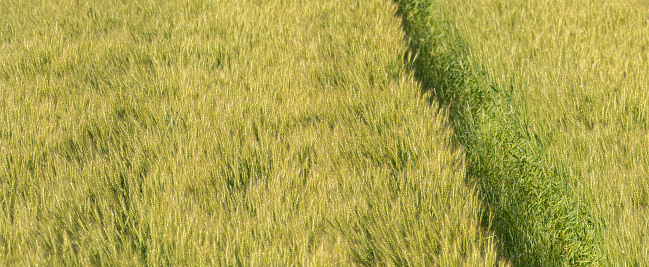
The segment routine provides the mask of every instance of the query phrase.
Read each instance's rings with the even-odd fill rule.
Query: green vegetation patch
[[[467,43],[464,34],[456,26],[456,21],[464,18],[455,16],[450,12],[452,4],[445,1],[399,1],[399,11],[403,18],[403,26],[410,41],[411,57],[416,76],[433,98],[449,108],[450,119],[455,129],[457,141],[465,147],[468,160],[467,179],[477,185],[490,213],[483,221],[497,236],[503,255],[514,263],[525,266],[534,265],[548,266],[590,264],[598,262],[602,257],[598,249],[596,223],[586,208],[573,193],[569,186],[572,181],[567,172],[548,161],[544,144],[534,129],[529,127],[529,117],[522,116],[511,95],[514,89],[494,82],[480,58],[472,56],[473,43]]]
[[[548,162],[557,166],[565,166],[565,172],[570,173],[570,186],[575,196],[601,224],[601,236],[602,266],[649,266],[649,239],[645,237],[649,230],[649,184],[647,178],[649,159],[649,89],[649,2],[642,1],[538,1],[464,0],[444,3],[457,28],[471,48],[471,56],[483,64],[492,79],[501,88],[511,88],[511,99],[521,117],[526,118],[527,125],[536,132],[548,155]]]

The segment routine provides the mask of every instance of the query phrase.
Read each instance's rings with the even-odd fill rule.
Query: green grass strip
[[[410,41],[411,59],[416,76],[433,98],[448,107],[450,120],[455,128],[457,141],[465,147],[469,163],[466,179],[477,185],[489,212],[490,216],[484,219],[484,225],[496,234],[500,244],[500,253],[517,265],[531,266],[584,265],[595,264],[601,259],[596,244],[596,224],[582,204],[578,202],[568,186],[569,176],[559,168],[549,165],[545,158],[545,151],[537,135],[528,128],[527,119],[519,116],[509,96],[511,88],[506,90],[491,82],[488,75],[478,62],[472,62],[468,45],[454,28],[442,8],[433,1],[411,0],[398,1],[400,14],[403,18],[403,27]]]

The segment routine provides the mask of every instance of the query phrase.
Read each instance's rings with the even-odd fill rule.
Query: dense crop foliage
[[[320,1],[288,0],[68,1],[0,0],[0,265],[265,265],[497,265],[499,256],[516,265],[649,265],[649,185],[646,181],[649,162],[649,6],[646,1],[591,1],[417,0],[385,1],[334,0]]]
[[[447,5],[459,30],[470,45],[474,57],[483,64],[493,79],[503,88],[512,88],[512,99],[518,111],[540,138],[554,164],[566,166],[571,176],[571,186],[577,197],[588,206],[590,213],[603,222],[601,249],[607,265],[649,266],[649,186],[647,173],[649,166],[649,45],[649,3],[645,1],[513,1],[481,0],[477,1],[456,1]]]
[[[497,236],[504,255],[516,264],[549,266],[587,264],[597,262],[600,257],[597,248],[596,224],[569,188],[570,177],[547,161],[543,144],[536,132],[528,127],[530,118],[521,115],[507,87],[492,81],[482,62],[470,53],[476,44],[465,41],[463,29],[455,25],[463,17],[450,15],[450,7],[456,2],[436,1],[404,1],[399,2],[400,11],[404,19],[404,28],[411,41],[410,46],[414,53],[414,67],[418,78],[435,99],[448,106],[458,140],[466,149],[469,162],[467,180],[477,184],[491,214],[485,220]]]
[[[255,265],[324,265],[357,264],[436,265],[446,266],[495,264],[496,256],[492,238],[480,230],[481,205],[473,189],[465,185],[464,151],[453,148],[444,113],[421,97],[420,88],[403,63],[403,54],[407,50],[394,6],[386,1],[333,0],[329,1],[197,1],[43,1],[7,0],[0,3],[0,265],[150,265],[154,266]]]
[[[480,107],[481,99],[493,99],[497,104],[488,104],[487,114],[494,114],[502,104],[496,96],[502,96],[510,107],[495,120],[511,120],[509,114],[517,114],[515,122],[531,136],[532,143],[546,155],[540,158],[548,170],[555,169],[556,183],[565,184],[570,190],[561,190],[572,200],[566,208],[569,214],[577,214],[573,206],[584,206],[594,224],[596,236],[583,252],[597,254],[603,265],[645,266],[649,264],[649,241],[646,237],[649,227],[649,190],[646,171],[649,166],[649,90],[649,6],[646,1],[525,1],[473,0],[441,1],[404,1],[407,10],[434,10],[428,21],[418,21],[415,11],[406,13],[406,20],[422,23],[405,27],[419,27],[408,34],[415,37],[413,44],[417,47],[427,40],[436,44],[419,53],[434,59],[421,76],[424,81],[433,81],[429,88],[442,88],[436,94],[440,100],[450,106],[452,118],[459,115],[461,122],[464,105]],[[465,94],[474,97],[467,99],[453,90],[449,98],[447,88],[457,88],[436,81],[466,83],[480,89]],[[498,228],[503,226],[496,219],[494,229],[508,252],[508,240]],[[577,228],[564,226],[553,229],[559,234],[574,232]],[[462,140],[461,132],[459,138],[466,146],[471,160],[471,141]],[[530,250],[531,259],[546,249]],[[421,29],[432,28],[431,35],[421,35]],[[488,202],[493,190],[482,191]],[[456,132],[467,129],[456,122]],[[496,218],[503,209],[494,211]],[[489,92],[484,98],[479,92]],[[546,241],[562,240],[557,237]],[[570,221],[559,218],[558,222]]]

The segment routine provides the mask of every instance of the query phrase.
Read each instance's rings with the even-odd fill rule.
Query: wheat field
[[[260,266],[312,265],[319,266],[361,265],[468,266],[573,266],[578,265],[649,266],[649,187],[647,180],[649,129],[649,3],[641,0],[612,1],[558,0],[545,1],[461,0],[324,0],[208,0],[64,1],[6,0],[0,2],[0,266],[122,265],[193,266],[215,265]]]
[[[480,62],[493,82],[510,91],[517,110],[540,139],[548,154],[548,161],[571,175],[567,184],[594,217],[599,225],[599,250],[602,255],[602,265],[617,266],[644,266],[649,264],[649,240],[646,235],[649,230],[649,187],[647,181],[647,172],[649,164],[649,93],[649,3],[645,1],[548,1],[467,0],[463,1],[441,1],[458,30],[469,45],[475,62]]]
[[[465,182],[465,151],[453,143],[445,109],[427,102],[403,57],[409,51],[394,4],[386,1],[219,0],[55,1],[6,0],[0,2],[0,224],[0,265],[147,265],[152,266],[267,265],[495,265],[498,261],[494,237],[481,223],[484,211],[475,187]]]

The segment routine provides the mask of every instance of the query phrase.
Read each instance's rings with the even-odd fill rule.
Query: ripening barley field
[[[0,266],[58,265],[255,266],[319,265],[556,266],[591,265],[620,266],[649,266],[649,145],[649,2],[638,0],[594,2],[582,0],[521,1],[485,0],[325,0],[203,0],[68,1],[0,0]]]
[[[574,195],[592,216],[596,230],[594,251],[601,255],[599,264],[610,266],[649,266],[649,31],[649,1],[590,1],[582,0],[522,1],[480,0],[446,1],[432,1],[443,10],[467,46],[473,64],[487,73],[489,82],[509,94],[515,110],[530,129],[537,134],[540,144],[547,153],[547,163],[564,170],[569,178],[566,182]]]
[[[427,102],[403,57],[409,51],[395,4],[388,1],[331,0],[327,1],[276,0],[80,1],[2,0],[0,10],[0,266],[51,265],[148,265],[152,266],[255,265],[261,266],[366,264],[371,265],[495,265],[498,259],[494,237],[481,223],[484,213],[476,187],[465,182],[466,164],[464,151],[454,143],[445,110]]]

